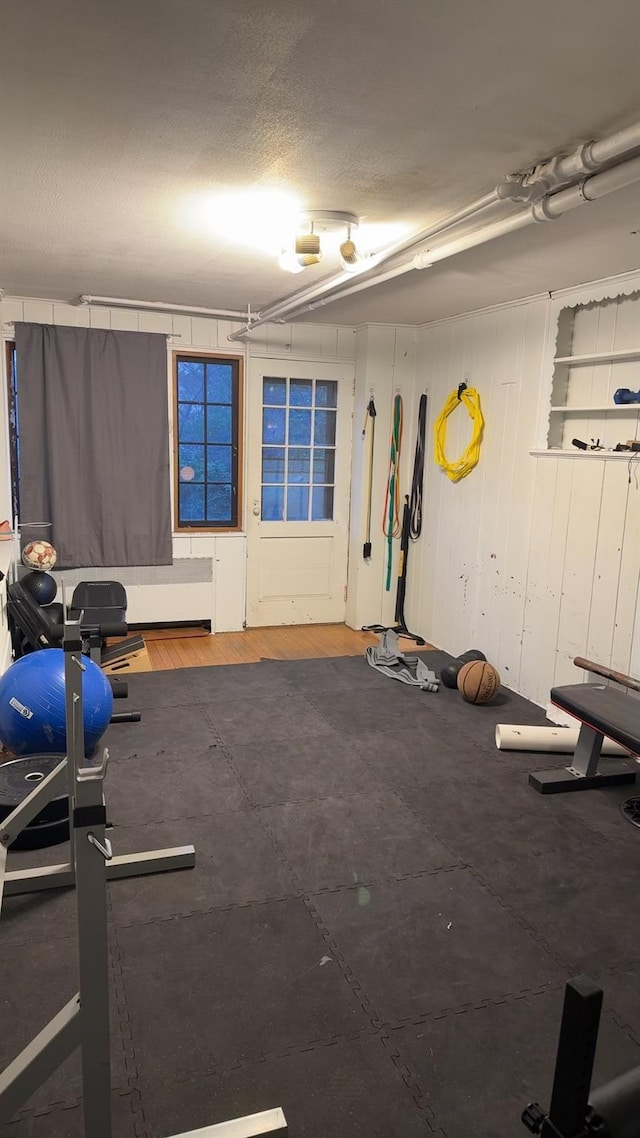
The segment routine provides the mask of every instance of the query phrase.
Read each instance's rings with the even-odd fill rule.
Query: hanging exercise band
[[[453,482],[457,482],[468,475],[478,462],[484,422],[481,410],[479,395],[476,389],[467,387],[466,383],[461,383],[456,390],[452,390],[434,426],[435,460]],[[472,440],[462,455],[455,462],[449,462],[446,457],[445,450],[447,420],[450,414],[463,402],[473,422]]]
[[[426,443],[427,395],[423,393],[420,398],[418,416],[416,443],[409,510],[410,510],[410,537],[414,542],[419,538],[422,530],[422,515],[425,449]]]
[[[371,423],[368,459],[366,527],[365,540],[363,547],[363,557],[366,561],[371,558],[372,549],[371,536],[372,503],[373,485],[373,467],[375,443],[375,431],[376,409],[373,394],[371,395],[365,414],[362,436],[365,440],[368,425]]]
[[[404,610],[407,580],[410,541],[419,538],[422,527],[422,506],[425,450],[426,442],[427,397],[423,394],[420,399],[411,495],[405,495],[400,534],[400,549],[394,617],[395,624],[391,629],[378,625],[364,626],[364,630],[384,634],[391,633],[413,639],[419,645],[424,645],[425,641],[422,637],[409,631],[406,624]],[[396,417],[394,412],[394,432],[392,436],[392,456],[396,454],[396,482],[402,430],[402,409],[400,405],[400,437],[398,446],[394,448]],[[390,581],[391,552],[390,552],[387,581]],[[385,502],[385,520],[389,508]],[[389,482],[387,491],[390,499]],[[391,480],[391,467],[389,481]]]
[[[403,403],[401,394],[396,394],[393,407],[393,417],[390,448],[389,469],[387,481],[383,519],[383,533],[387,540],[387,568],[385,588],[389,592],[391,585],[392,562],[393,556],[393,539],[401,535],[400,506],[400,482],[399,467],[402,443],[403,417]]]

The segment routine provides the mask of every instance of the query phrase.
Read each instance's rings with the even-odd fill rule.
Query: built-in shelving
[[[623,452],[596,450],[583,451],[578,448],[571,449],[553,448],[534,448],[529,451],[530,455],[537,457],[573,458],[586,459],[618,460],[640,464],[640,451],[629,451]]]
[[[607,352],[601,352],[590,354],[583,354],[564,356],[557,356],[553,359],[555,364],[567,364],[571,366],[585,364],[607,362],[621,362],[635,360],[640,360],[640,347],[636,348],[623,349]]]
[[[580,406],[566,405],[552,406],[549,412],[556,413],[578,413],[582,414],[595,413],[599,414],[609,412],[630,412],[636,414],[640,414],[640,403],[629,403],[627,404],[612,404],[596,406]]]

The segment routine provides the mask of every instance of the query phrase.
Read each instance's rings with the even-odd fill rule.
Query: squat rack
[[[112,1138],[108,945],[107,880],[192,867],[196,864],[193,845],[118,857],[114,856],[106,831],[106,810],[103,790],[109,755],[105,747],[99,763],[85,766],[82,697],[82,645],[79,621],[65,621],[64,643],[67,756],[0,825],[0,907],[4,895],[75,885],[77,925],[79,990],[0,1075],[0,1122],[8,1121],[78,1046],[81,1050],[84,1127],[85,1138]],[[66,864],[16,872],[6,872],[7,850],[16,837],[52,798],[64,792],[65,782],[68,786],[70,817],[70,860]],[[187,1133],[202,1138],[251,1138],[258,1135],[287,1135],[287,1123],[280,1108]]]

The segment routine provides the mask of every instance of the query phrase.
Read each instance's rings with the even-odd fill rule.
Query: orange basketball
[[[468,702],[475,704],[482,704],[489,703],[496,695],[500,686],[500,677],[496,668],[488,662],[475,660],[467,663],[460,669],[457,679],[457,687]]]

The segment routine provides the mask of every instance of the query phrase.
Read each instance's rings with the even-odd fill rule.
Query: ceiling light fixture
[[[352,231],[358,229],[359,219],[356,215],[343,211],[311,210],[300,214],[298,231],[290,244],[283,249],[279,262],[282,268],[295,273],[305,267],[319,263],[326,252],[336,253],[344,270],[351,272],[361,271],[367,260],[357,246],[352,237]]]

